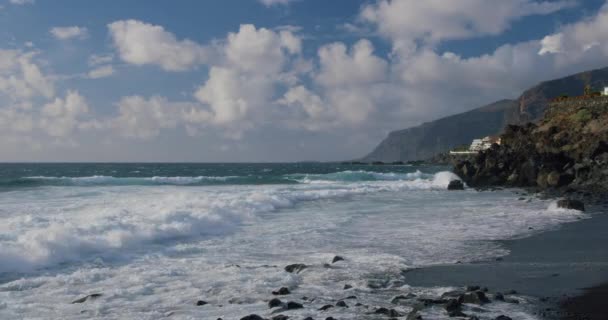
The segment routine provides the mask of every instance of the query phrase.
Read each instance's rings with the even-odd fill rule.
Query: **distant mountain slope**
[[[536,122],[542,117],[550,99],[564,94],[572,96],[582,95],[585,84],[597,89],[608,86],[608,68],[598,70],[588,71],[567,77],[541,83],[527,90],[516,100],[503,100],[463,113],[443,118],[414,127],[392,132],[368,155],[364,157],[361,161],[381,161],[385,162],[400,161],[423,160],[428,159],[439,153],[445,152],[459,145],[470,144],[473,139],[500,133],[507,124],[517,124],[531,121]]]

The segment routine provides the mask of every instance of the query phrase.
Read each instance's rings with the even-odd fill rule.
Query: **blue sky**
[[[589,69],[608,66],[608,8],[604,0],[456,0],[452,1],[382,0],[208,0],[154,1],[4,0],[0,2],[0,135],[0,161],[275,161],[353,159],[370,151],[388,132],[470,109],[504,98],[515,98],[521,91],[537,82]]]

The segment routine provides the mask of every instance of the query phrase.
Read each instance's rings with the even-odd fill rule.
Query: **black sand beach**
[[[523,239],[500,241],[511,253],[494,261],[485,261],[468,264],[445,265],[415,270],[408,274],[408,283],[415,286],[452,285],[456,286],[477,285],[489,287],[493,291],[507,292],[514,289],[520,294],[537,298],[539,302],[538,314],[541,318],[554,319],[608,319],[608,285],[608,246],[608,214],[605,206],[589,207],[586,214],[589,218],[563,225],[559,229],[542,233]]]

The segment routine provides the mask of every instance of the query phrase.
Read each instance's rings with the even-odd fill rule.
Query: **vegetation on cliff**
[[[553,103],[546,112],[544,118],[535,124],[511,125],[507,126],[503,135],[501,145],[494,145],[489,149],[468,160],[458,161],[455,165],[454,171],[470,185],[476,187],[499,185],[523,187],[538,187],[542,189],[556,189],[564,191],[576,190],[606,193],[608,189],[608,98],[598,96],[598,98],[578,100],[567,100]]]

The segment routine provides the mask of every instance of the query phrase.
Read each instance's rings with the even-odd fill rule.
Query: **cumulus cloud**
[[[120,20],[109,24],[108,27],[114,46],[118,49],[119,56],[122,60],[128,63],[138,65],[158,65],[163,69],[169,71],[185,71],[193,68],[208,61],[210,54],[210,49],[200,45],[190,40],[180,40],[173,34],[165,30],[162,26],[154,25],[135,20]]]
[[[84,97],[77,92],[73,91],[68,91],[65,98],[56,98],[51,102],[44,105],[41,110],[40,127],[50,135],[56,137],[65,137],[72,133],[78,126],[82,116],[86,115],[89,111],[89,107]]]
[[[376,26],[380,34],[392,40],[395,49],[404,50],[414,50],[420,42],[425,45],[434,45],[444,40],[466,39],[475,37],[499,34],[508,29],[513,21],[526,16],[549,14],[576,5],[575,1],[548,1],[538,2],[534,0],[471,0],[457,1],[427,0],[423,1],[413,0],[380,0],[375,3],[364,6],[360,14],[360,19]]]
[[[54,86],[51,80],[43,74],[39,66],[33,62],[35,52],[24,53],[16,50],[0,50],[0,92],[14,100],[25,98],[30,98],[39,95],[49,98],[54,95]]]
[[[83,27],[73,26],[69,26],[65,27],[54,27],[49,31],[55,38],[60,40],[79,39],[84,39],[88,37],[88,32],[87,28]]]

